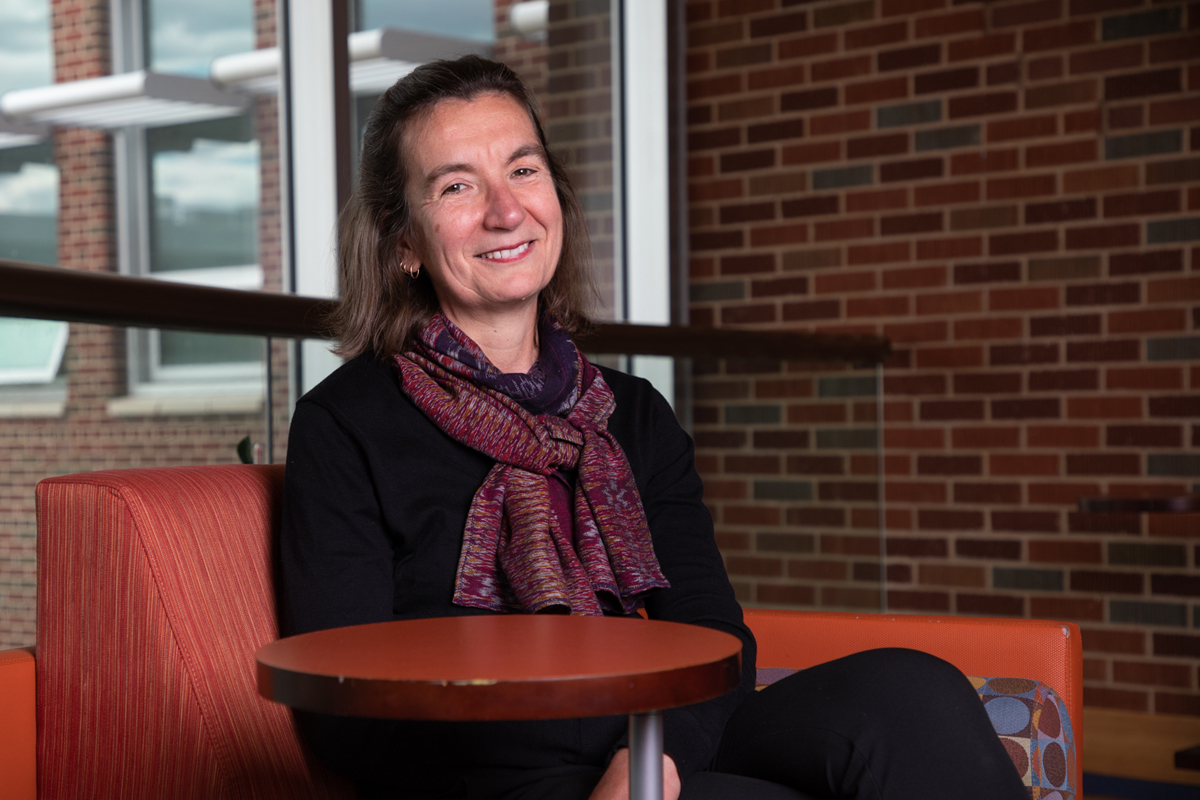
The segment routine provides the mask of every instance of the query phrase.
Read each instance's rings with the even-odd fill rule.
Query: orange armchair
[[[274,610],[273,555],[283,471],[281,466],[207,466],[97,472],[47,479],[38,485],[38,618],[36,660],[26,650],[0,651],[0,784],[10,798],[350,798],[354,792],[305,754],[288,710],[257,696],[253,651],[278,636]],[[1069,711],[1078,737],[1081,662],[1078,630],[1071,625],[1023,620],[913,617],[751,610],[746,616],[759,641],[759,667],[796,669],[874,646],[909,646],[939,655],[969,674],[1035,679],[1054,688]]]
[[[278,636],[274,610],[273,553],[283,472],[281,467],[215,466],[95,472],[44,480],[38,485],[37,728],[38,797],[58,798],[351,798],[354,793],[303,753],[289,710],[257,695],[253,653]]]

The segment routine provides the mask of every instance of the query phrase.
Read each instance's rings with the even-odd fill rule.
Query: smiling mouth
[[[532,246],[532,241],[526,241],[518,246],[510,249],[500,249],[481,254],[478,257],[490,260],[505,260],[518,257],[524,254]]]

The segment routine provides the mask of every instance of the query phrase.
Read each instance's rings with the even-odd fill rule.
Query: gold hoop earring
[[[415,280],[418,276],[422,265],[418,262],[410,268],[408,264],[401,263],[401,270],[408,274],[410,278]]]

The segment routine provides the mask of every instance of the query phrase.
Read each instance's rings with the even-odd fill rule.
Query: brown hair
[[[347,359],[369,351],[383,357],[404,350],[408,341],[440,307],[426,270],[413,280],[401,268],[399,245],[411,232],[411,213],[406,193],[408,174],[401,148],[409,125],[446,99],[472,100],[482,94],[493,93],[511,96],[527,111],[546,156],[562,212],[563,244],[555,274],[540,295],[539,302],[572,335],[592,327],[586,310],[596,295],[590,260],[590,247],[582,210],[562,162],[550,152],[534,101],[519,76],[504,64],[471,55],[453,60],[437,60],[419,66],[387,90],[376,103],[366,125],[359,168],[359,182],[339,219],[339,284],[341,301],[327,321],[339,344],[334,351]]]

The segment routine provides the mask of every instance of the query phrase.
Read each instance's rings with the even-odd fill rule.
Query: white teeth
[[[481,257],[487,259],[506,259],[514,257],[526,251],[530,247],[530,242],[526,242],[515,248],[509,249],[497,250],[482,254]]]

